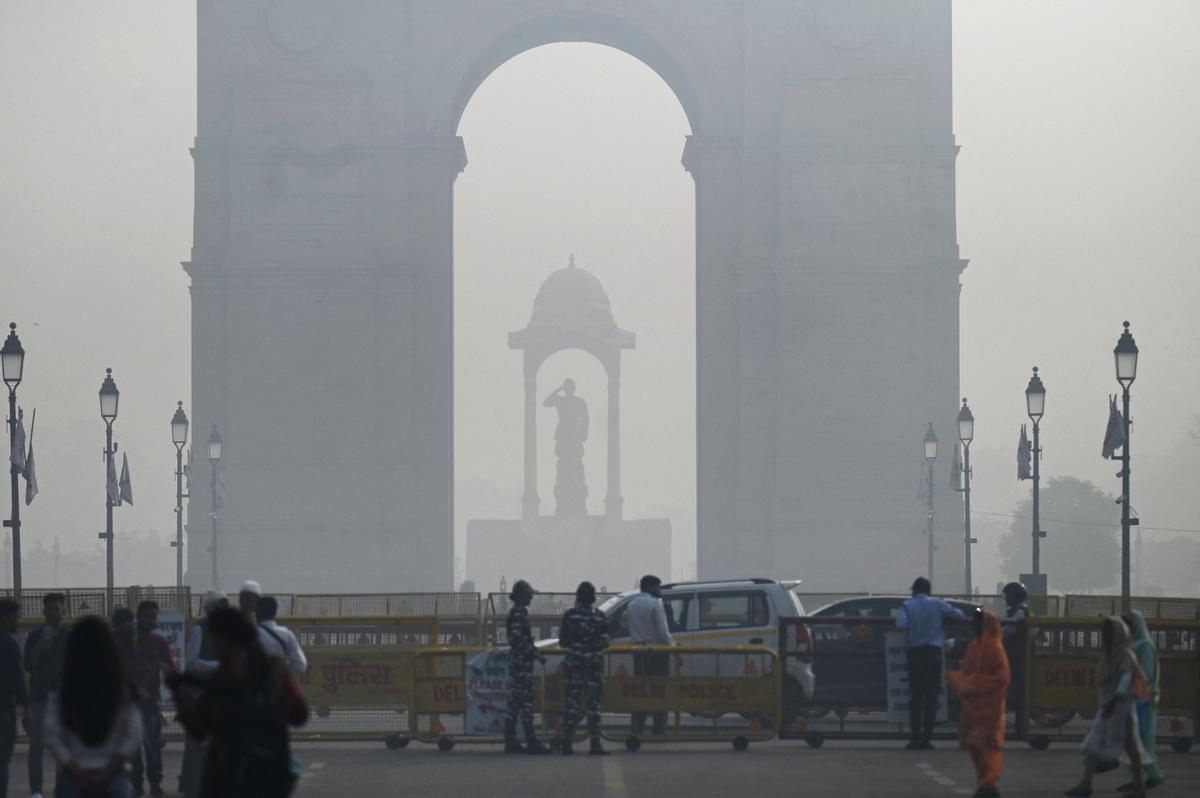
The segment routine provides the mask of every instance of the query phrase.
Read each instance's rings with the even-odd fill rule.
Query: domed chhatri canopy
[[[510,349],[546,349],[546,356],[559,349],[578,348],[591,352],[604,362],[613,349],[633,349],[635,340],[634,334],[617,328],[608,296],[599,280],[590,272],[575,266],[575,257],[571,255],[567,267],[556,271],[546,278],[538,292],[529,323],[525,329],[511,333],[509,337]]]
[[[575,257],[571,255],[567,267],[554,272],[543,283],[536,297],[529,324],[523,329],[509,334],[509,348],[524,351],[525,411],[525,487],[522,501],[524,518],[532,518],[538,516],[536,422],[537,394],[537,374],[548,357],[561,350],[576,349],[588,352],[599,360],[608,377],[608,488],[605,500],[607,518],[619,521],[623,515],[620,488],[619,400],[621,351],[635,348],[636,338],[634,333],[619,328],[614,319],[609,299],[600,281],[591,273],[575,266]]]

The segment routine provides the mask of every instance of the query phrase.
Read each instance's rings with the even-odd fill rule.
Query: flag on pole
[[[121,497],[115,467],[115,462],[113,456],[114,453],[106,455],[107,467],[106,487],[108,502],[113,506],[121,506]]]
[[[1110,412],[1102,449],[1102,456],[1106,459],[1121,459],[1114,455],[1116,449],[1124,447],[1126,440],[1124,420],[1116,405],[1116,395],[1110,395]]]
[[[954,447],[951,466],[951,482],[952,488],[956,491],[963,491],[962,480],[962,467],[960,457],[961,444],[955,444]]]
[[[23,423],[23,409],[18,409],[17,419],[12,438],[10,454],[10,462],[19,472],[23,472],[25,465],[25,451],[26,435]]]
[[[184,495],[190,497],[191,492],[192,460],[192,449],[189,447],[183,466],[184,488]]]
[[[134,505],[130,475],[127,457],[127,453],[123,455],[123,461],[119,483],[119,491],[121,501],[132,506]]]
[[[31,504],[33,499],[37,495],[38,489],[33,444],[33,435],[36,422],[36,408],[33,413],[29,435],[29,444],[28,453],[25,459],[25,464],[23,474],[26,481],[26,485],[25,502],[27,506]]]
[[[1032,451],[1030,442],[1027,436],[1026,425],[1021,425],[1019,442],[1017,452],[1017,468],[1018,480],[1025,480],[1031,478]]]

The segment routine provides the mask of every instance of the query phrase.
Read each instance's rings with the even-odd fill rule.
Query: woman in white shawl
[[[1082,747],[1086,757],[1082,781],[1065,794],[1071,796],[1092,796],[1092,781],[1095,773],[1117,769],[1122,752],[1128,754],[1135,778],[1127,795],[1144,797],[1145,791],[1142,781],[1142,765],[1147,759],[1139,737],[1136,709],[1137,701],[1148,697],[1148,683],[1131,646],[1130,631],[1120,618],[1110,617],[1104,620],[1101,637],[1103,649],[1096,672],[1100,706]]]

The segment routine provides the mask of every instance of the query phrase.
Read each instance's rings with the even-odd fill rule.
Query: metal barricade
[[[909,737],[907,670],[902,634],[891,617],[847,617],[827,616],[781,619],[779,637],[779,656],[785,673],[807,673],[808,685],[792,685],[783,693],[780,737],[805,740],[811,747],[818,748],[828,739],[904,739]],[[974,633],[970,622],[960,621],[947,624],[944,671],[956,669]],[[944,687],[939,702],[937,738],[957,738],[958,702]]]
[[[1041,751],[1055,741],[1078,741],[1084,739],[1098,708],[1098,688],[1094,677],[1102,647],[1101,638],[1102,617],[1066,619],[1035,619],[1030,626],[1030,652],[1027,703],[1031,708],[1027,733],[1030,744]],[[1155,644],[1159,662],[1161,695],[1158,707],[1160,741],[1170,740],[1176,751],[1188,751],[1191,746],[1200,712],[1200,625],[1194,621],[1148,620],[1147,624]]]
[[[604,656],[605,678],[602,731],[605,740],[623,742],[628,750],[637,750],[644,742],[731,742],[737,750],[744,750],[752,741],[769,739],[778,734],[782,668],[774,651],[762,646],[698,647],[620,646],[608,650]],[[479,723],[468,718],[468,702],[476,687],[471,683],[469,659],[487,650],[475,647],[453,647],[419,651],[413,659],[408,734],[411,739],[437,744],[442,751],[450,751],[458,742],[497,743],[503,739],[494,733],[472,733]],[[551,743],[561,737],[566,701],[564,650],[543,648],[547,663],[535,667],[534,714],[540,716],[541,735]],[[635,715],[649,720],[650,734],[636,729]],[[490,677],[478,673],[474,678],[508,679],[503,668]],[[494,704],[481,710],[496,713],[502,708]]]

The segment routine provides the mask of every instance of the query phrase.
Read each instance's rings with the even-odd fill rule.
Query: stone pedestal
[[[502,576],[510,586],[517,579],[526,579],[539,591],[570,592],[584,579],[615,592],[632,589],[642,575],[650,573],[669,579],[671,566],[671,525],[669,519],[644,519],[613,521],[600,516],[565,518],[541,516],[522,520],[469,520],[467,528],[466,576],[485,592],[497,590]]]

